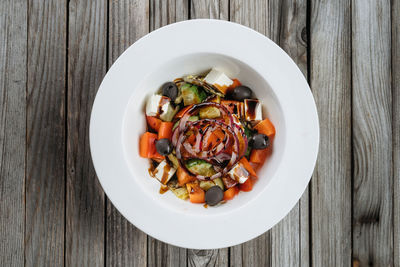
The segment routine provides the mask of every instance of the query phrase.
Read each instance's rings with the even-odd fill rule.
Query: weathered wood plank
[[[394,177],[393,175],[394,183],[394,208],[393,210],[394,222],[393,226],[394,230],[394,266],[400,267],[400,0],[393,0],[392,3],[392,55],[392,89],[393,95],[392,97],[393,101],[392,105],[393,105],[392,127],[393,131],[393,167]]]
[[[24,266],[24,226],[25,212],[24,195],[25,185],[26,121],[26,64],[27,42],[27,2],[23,0],[0,1],[0,150],[0,239],[0,266]]]
[[[106,244],[106,266],[145,266],[147,261],[147,235],[135,227],[124,218],[107,198]],[[109,35],[108,39],[109,45],[109,67],[118,58],[120,54],[139,38],[149,32],[149,2],[140,0],[109,0]]]
[[[193,0],[191,1],[190,2],[190,19],[195,19],[208,18],[215,19],[228,20],[229,16],[229,0]]]
[[[272,266],[305,266],[309,265],[309,205],[308,198],[309,192],[307,188],[300,200],[288,215],[279,223],[271,229],[271,248]],[[292,57],[303,73],[307,78],[307,53],[306,16],[307,0],[283,1],[269,1],[269,37],[279,45]]]
[[[219,19],[223,19],[227,20],[229,16],[229,0],[206,0],[208,1],[200,0],[192,0],[190,7],[190,19],[208,18]],[[211,250],[188,250],[187,254],[189,266],[228,266],[229,251],[228,247],[223,249]]]
[[[223,248],[225,249],[205,250],[195,250],[189,249],[187,254],[188,262],[188,266],[194,267],[201,266],[228,266],[229,258],[228,252],[228,248]]]
[[[28,14],[28,50],[27,69],[28,73],[27,92],[27,154],[26,161],[27,166],[26,173],[26,220],[25,257],[27,266],[63,266],[64,261],[65,177],[65,120],[66,50],[66,33],[67,1],[44,1],[30,0]]]
[[[170,0],[166,1],[160,0],[150,0],[150,31],[174,22],[184,20],[189,18],[189,0]],[[166,244],[153,238],[148,235],[148,251],[147,266],[178,266],[187,266],[187,250],[185,249]]]
[[[66,225],[66,248],[65,262],[66,266],[104,266],[104,247],[105,213],[104,194],[96,177],[90,156],[88,135],[90,112],[97,89],[106,72],[106,45],[107,41],[106,32],[107,24],[106,17],[107,13],[106,0],[95,0],[91,1],[77,0],[70,0],[69,5],[69,42],[68,65],[68,105],[67,128],[67,192]]]
[[[268,36],[271,32],[269,29],[270,26],[269,21],[269,2],[261,0],[255,0],[257,1],[249,0],[242,1],[236,0],[230,0],[230,20],[252,28],[257,31]],[[230,266],[271,266],[271,239],[270,230],[264,234],[252,240],[241,245],[235,246],[230,248]]]
[[[154,30],[166,25],[176,22],[188,19],[189,17],[189,0],[150,0],[150,30]]]
[[[352,37],[353,67],[353,131],[354,157],[353,188],[353,259],[359,261],[361,266],[393,266],[393,221],[392,213],[393,207],[392,154],[392,122],[391,79],[391,38],[390,1],[353,0],[352,11],[352,19],[353,33]]]
[[[147,266],[157,266],[162,267],[166,266],[175,267],[180,267],[187,266],[187,250],[185,249],[166,244],[153,238],[148,235],[148,251]]]
[[[247,26],[263,34],[268,34],[268,5],[267,1],[263,0],[230,0],[230,20],[237,23]]]
[[[266,233],[256,238],[241,245],[231,247],[230,252],[230,266],[234,267],[239,266],[251,267],[254,266],[271,266],[271,243],[270,232]]]
[[[310,64],[311,86],[319,113],[320,129],[320,139],[319,156],[312,180],[311,187],[312,197],[311,214],[312,232],[312,262],[314,266],[351,266],[351,260],[351,13],[349,0],[329,1],[314,0],[311,5],[311,53]]]

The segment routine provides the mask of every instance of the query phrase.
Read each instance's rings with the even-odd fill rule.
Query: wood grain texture
[[[237,246],[230,247],[230,267],[238,267],[266,266],[271,266],[271,245],[270,232],[268,232],[252,240]]]
[[[107,198],[106,245],[106,266],[145,266],[147,261],[147,236],[124,218]],[[120,54],[139,38],[149,32],[149,2],[140,0],[109,0],[109,34],[108,38],[109,48],[109,67],[118,58]]]
[[[394,267],[400,267],[400,0],[392,0],[392,17],[391,15],[392,22],[391,28],[392,36],[392,89],[392,110],[393,148],[393,171],[394,187],[393,206],[394,204],[393,212],[394,222],[393,226],[394,232]]]
[[[166,25],[176,22],[188,19],[189,17],[189,0],[150,0],[150,30],[154,30]]]
[[[305,266],[310,265],[309,258],[309,204],[308,199],[309,192],[307,188],[303,194],[302,198],[284,219],[271,229],[271,256],[272,266]],[[306,26],[307,0],[297,0],[295,1],[269,1],[269,36],[274,41],[284,49],[300,68],[306,78],[307,76],[307,45]]]
[[[106,72],[106,54],[107,2],[103,0],[86,1],[82,0],[70,0],[69,5],[69,42],[68,65],[68,80],[67,153],[67,192],[66,225],[66,245],[65,266],[104,266],[104,261],[105,211],[104,194],[96,177],[90,156],[88,135],[90,112],[97,89]]]
[[[269,1],[257,0],[256,1],[250,0],[241,1],[239,0],[230,0],[230,20],[249,27],[261,33],[270,37],[271,33],[270,26],[270,12]],[[235,246],[230,248],[230,266],[271,266],[271,239],[270,230],[264,234],[256,238],[241,245]]]
[[[166,1],[162,0],[150,0],[150,31],[152,31],[168,24],[178,21],[189,19],[189,0],[170,0]],[[166,244],[153,238],[148,235],[148,249],[147,266],[174,266],[187,266],[187,251],[186,249]]]
[[[188,266],[192,267],[209,266],[228,266],[229,258],[228,252],[228,248],[223,248],[225,249],[205,250],[198,250],[188,249],[187,257],[188,259]]]
[[[162,267],[180,267],[187,266],[187,250],[183,248],[176,247],[162,242],[155,239],[149,236],[148,237],[148,251],[147,266]]]
[[[65,97],[66,57],[66,33],[67,1],[46,1],[30,0],[28,14],[28,50],[27,69],[28,73],[27,92],[27,112],[26,203],[26,227],[25,250],[26,266],[63,266],[64,262],[65,178]]]
[[[352,9],[352,22],[353,32],[352,36],[353,70],[353,147],[354,151],[353,194],[353,258],[359,261],[361,266],[393,266],[393,221],[392,213],[393,207],[392,154],[392,131],[391,70],[391,38],[390,1],[353,0]]]
[[[351,266],[351,260],[351,126],[351,12],[349,0],[330,1],[314,0],[311,4],[311,47],[310,70],[311,86],[318,110],[320,125],[320,135],[319,154],[311,185],[312,200],[311,209],[312,234],[311,238],[312,262],[313,266]]]
[[[230,0],[230,20],[237,23],[247,26],[263,34],[268,35],[269,31],[268,30],[269,25],[268,23],[269,19],[268,8],[268,1],[262,0]]]
[[[25,189],[26,117],[26,108],[25,104],[26,94],[26,64],[27,42],[27,2],[20,0],[6,0],[0,2],[0,150],[0,248],[0,266],[24,266],[24,224],[25,214],[24,193]]]
[[[200,0],[192,0],[190,7],[190,18],[193,19],[205,18],[222,19],[227,20],[229,17],[229,0],[206,0],[208,1]],[[227,247],[222,249],[210,250],[195,250],[189,249],[187,253],[187,258],[188,266],[228,266],[229,250]]]
[[[190,19],[195,19],[208,18],[215,19],[228,20],[229,18],[229,0],[191,0],[190,3]]]

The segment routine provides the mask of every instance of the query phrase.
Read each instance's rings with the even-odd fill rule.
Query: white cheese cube
[[[218,69],[213,68],[207,75],[204,79],[205,82],[214,86],[218,89],[222,91],[226,91],[226,90],[231,84],[232,86],[233,82],[226,74],[221,71],[217,70]],[[225,90],[221,90],[221,89],[225,89]]]
[[[249,172],[247,171],[243,165],[239,161],[228,173],[228,174],[230,177],[232,179],[236,181],[241,184],[242,184],[247,181],[247,180],[250,176]]]
[[[165,159],[164,161],[160,162],[156,169],[152,173],[154,178],[155,178],[163,184],[167,184],[168,180],[169,181],[176,171],[176,169],[168,164]]]
[[[259,100],[253,99],[245,99],[244,102],[244,116],[247,121],[258,121],[262,120],[262,106]]]
[[[155,95],[150,96],[147,101],[146,106],[146,115],[149,116],[157,116],[158,114],[159,105],[162,98],[162,97],[163,96],[154,94]]]
[[[161,119],[168,122],[172,121],[172,120],[175,115],[177,111],[177,108],[173,108],[171,102],[172,101],[167,101],[161,106],[161,110],[160,119]]]

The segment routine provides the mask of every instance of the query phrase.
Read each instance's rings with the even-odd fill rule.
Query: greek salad
[[[214,68],[204,75],[189,75],[164,84],[159,92],[148,97],[145,107],[145,113],[147,124],[147,130],[139,139],[139,153],[141,157],[150,159],[149,174],[160,182],[161,186],[160,193],[171,191],[179,198],[185,200],[189,199],[193,203],[204,203],[208,206],[214,206],[232,199],[241,191],[247,192],[252,190],[258,178],[257,172],[272,151],[272,144],[275,133],[275,127],[268,118],[262,116],[262,105],[249,87],[241,84],[239,80],[230,78],[220,69]]]

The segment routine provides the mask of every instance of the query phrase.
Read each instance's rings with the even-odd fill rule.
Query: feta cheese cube
[[[238,162],[228,173],[228,174],[230,177],[232,179],[236,181],[241,184],[242,184],[247,181],[247,180],[250,176],[249,172],[246,170],[242,163]]]
[[[161,120],[166,121],[171,121],[176,113],[177,112],[177,108],[173,108],[172,104],[169,98],[164,96],[154,94],[147,100],[146,107],[146,115],[149,116],[159,117]]]
[[[233,84],[233,82],[226,74],[221,71],[217,70],[218,69],[213,68],[206,76],[204,79],[205,82],[214,86],[223,93],[225,94],[228,87]]]
[[[169,181],[176,171],[176,169],[168,164],[165,159],[164,161],[160,162],[156,169],[152,172],[154,178],[155,178],[163,184],[167,184],[168,180]]]
[[[175,115],[177,111],[177,108],[173,108],[171,102],[172,101],[166,101],[161,107],[161,114],[159,114],[161,120],[169,122],[172,121],[172,120]]]
[[[146,115],[149,116],[157,116],[158,114],[159,105],[162,98],[162,97],[163,96],[154,94],[155,95],[150,96],[147,101],[146,106]]]
[[[259,104],[259,100],[255,99],[245,99],[244,102],[244,116],[247,121],[258,121],[262,120],[262,106],[260,102]]]

